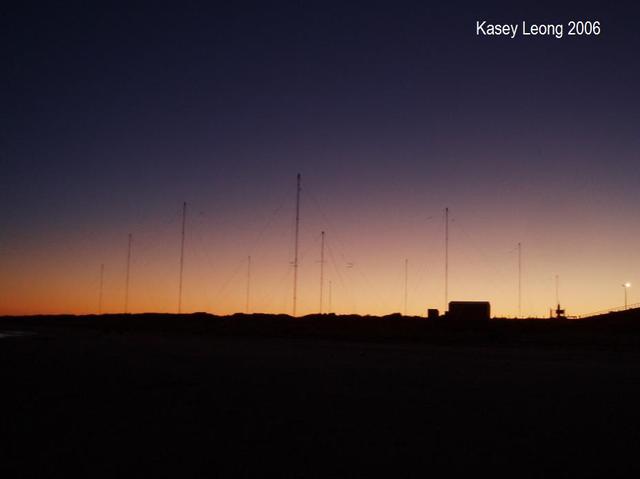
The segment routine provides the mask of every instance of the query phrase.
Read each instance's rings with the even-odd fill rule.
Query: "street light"
[[[630,287],[631,287],[631,283],[627,282],[621,285],[624,289],[624,309],[626,310],[628,307],[627,292]]]

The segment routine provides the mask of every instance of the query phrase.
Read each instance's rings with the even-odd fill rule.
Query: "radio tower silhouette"
[[[183,281],[184,259],[185,232],[186,221],[187,203],[184,201],[182,211],[182,219],[181,242],[180,258],[179,275],[179,281],[178,304],[178,314],[180,314],[182,309],[182,301]]]
[[[298,275],[298,271],[299,235],[300,209],[301,178],[301,176],[298,172],[297,177],[296,200],[295,227],[295,235],[294,258],[293,264],[294,270],[293,297],[292,315],[296,318],[297,306],[297,297]]]

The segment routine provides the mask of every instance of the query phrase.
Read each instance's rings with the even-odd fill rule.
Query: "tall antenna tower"
[[[522,313],[522,246],[520,242],[518,244],[518,316],[521,317]]]
[[[132,235],[130,232],[128,235],[128,240],[127,261],[126,266],[125,289],[125,296],[124,313],[126,314],[128,313],[129,299],[130,270],[131,259],[132,243]]]
[[[245,312],[248,314],[250,311],[250,293],[251,271],[251,256],[248,256],[247,267],[246,293],[246,297]]]
[[[296,200],[295,232],[294,260],[293,264],[294,270],[293,299],[293,317],[296,317],[297,301],[297,294],[298,272],[298,263],[299,241],[299,232],[300,210],[301,177],[301,176],[298,172],[297,177]]]
[[[179,278],[178,310],[178,314],[181,314],[182,304],[183,278],[184,260],[185,231],[186,222],[187,203],[183,201],[182,216],[181,245],[180,255]]]
[[[404,294],[403,313],[406,317],[407,312],[408,294],[408,259],[405,259],[404,278]]]
[[[449,210],[448,206],[445,210],[445,283],[444,287],[445,291],[445,312],[448,308],[448,282],[449,266],[448,262],[449,256]]]
[[[324,274],[324,257],[325,237],[325,233],[323,230],[321,233],[321,244],[320,267],[320,296],[319,309],[319,313],[322,314],[323,310],[323,296]]]
[[[98,310],[98,314],[102,314],[103,289],[104,279],[104,264],[101,264],[100,267],[99,291]]]

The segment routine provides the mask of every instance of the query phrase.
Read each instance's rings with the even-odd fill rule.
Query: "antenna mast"
[[[445,210],[445,287],[445,312],[448,308],[448,279],[449,267],[448,263],[449,251],[449,210],[448,206]]]
[[[300,208],[301,179],[301,176],[298,172],[297,177],[296,200],[295,234],[294,263],[293,262],[294,270],[293,301],[293,317],[296,317],[297,297],[298,267],[299,234]]]
[[[558,308],[560,303],[559,300],[559,275],[556,274],[555,279],[556,298],[556,303],[558,306]]]
[[[128,235],[128,241],[127,262],[126,266],[125,289],[125,296],[124,313],[126,314],[128,313],[129,297],[130,272],[131,255],[132,245],[132,235],[130,232]]]
[[[330,279],[328,282],[328,313],[331,313],[332,311],[332,282]]]
[[[248,315],[249,312],[250,298],[250,292],[251,270],[251,256],[248,256],[247,271],[246,295],[246,300],[245,311]]]
[[[182,216],[182,220],[181,243],[180,262],[179,273],[179,286],[178,309],[178,314],[181,314],[182,304],[183,276],[184,262],[185,229],[186,221],[187,203],[183,201]]]
[[[403,313],[406,317],[407,311],[408,289],[408,259],[405,259],[404,284],[404,296]]]
[[[325,233],[323,230],[321,233],[321,244],[320,267],[320,300],[319,313],[322,314],[323,310],[323,296],[324,274],[324,255],[325,237]]]
[[[100,274],[99,291],[98,312],[98,314],[102,314],[102,310],[103,290],[104,268],[104,264],[100,264]]]
[[[522,295],[521,297],[522,291],[522,246],[520,242],[518,244],[518,314],[519,318],[522,315],[521,311],[522,305]]]

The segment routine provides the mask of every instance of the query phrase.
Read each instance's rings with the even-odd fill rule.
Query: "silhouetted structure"
[[[178,305],[178,314],[182,313],[182,300],[183,282],[184,260],[185,233],[186,222],[187,204],[184,201],[182,211],[182,218],[181,241],[179,271],[179,282]]]
[[[427,317],[431,320],[440,318],[439,317],[439,310],[437,309],[428,309]]]
[[[490,320],[490,303],[482,301],[453,301],[449,303],[449,307],[448,312],[444,314],[447,319],[481,320]]]
[[[557,304],[557,307],[555,311],[555,318],[558,319],[566,319],[566,314],[565,309],[562,309],[560,305],[561,304]]]
[[[293,263],[294,273],[293,296],[292,316],[296,317],[297,301],[298,271],[299,235],[300,213],[300,204],[301,182],[301,176],[299,173],[297,176],[295,222],[295,235],[294,258]]]
[[[448,303],[448,278],[449,268],[448,264],[449,250],[449,210],[448,206],[445,210],[445,282],[444,286],[445,298],[445,308]]]
[[[129,299],[130,272],[131,263],[132,241],[132,235],[130,232],[128,235],[128,239],[127,256],[126,265],[125,288],[124,314],[128,313]]]

